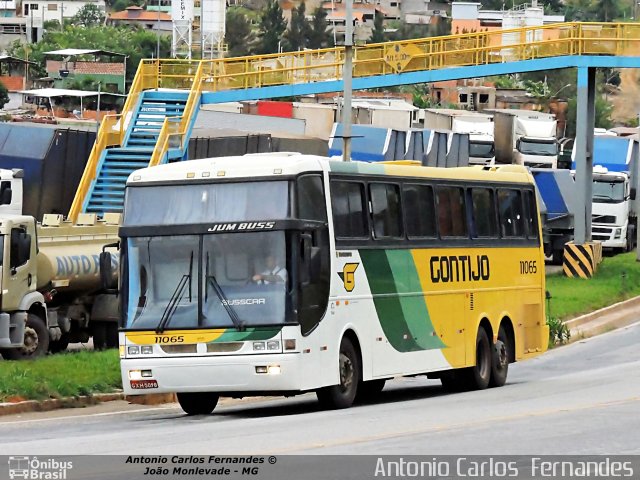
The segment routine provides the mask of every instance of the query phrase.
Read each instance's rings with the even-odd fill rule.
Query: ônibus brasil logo
[[[67,480],[67,471],[73,468],[72,461],[62,461],[50,458],[44,459],[38,459],[38,457],[18,456],[10,456],[8,460],[9,472],[9,480],[17,479],[38,480]]]

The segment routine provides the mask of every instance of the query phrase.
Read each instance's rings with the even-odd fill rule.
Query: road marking
[[[348,445],[361,444],[370,442],[412,436],[432,432],[451,431],[449,430],[481,426],[487,424],[493,424],[501,422],[518,420],[530,417],[539,417],[561,413],[566,413],[575,412],[598,408],[628,404],[629,403],[640,402],[640,397],[630,397],[630,398],[581,406],[572,408],[566,407],[544,410],[537,412],[529,412],[500,417],[493,417],[478,421],[474,421],[455,424],[447,424],[437,425],[421,429],[417,429],[405,431],[391,432],[380,434],[361,437],[355,437],[333,441],[327,441],[320,445],[318,444],[298,445],[294,448],[288,448],[277,450],[270,450],[263,453],[256,452],[257,455],[265,455],[290,454],[307,450]]]
[[[46,418],[25,420],[16,420],[0,421],[0,424],[23,424],[53,421],[59,421],[60,419],[67,418],[79,419],[89,417],[93,418],[98,417],[118,415],[133,413],[163,411],[174,409],[178,408],[174,406],[164,406],[166,407],[143,408],[131,410],[123,410],[112,412],[95,413],[91,414],[75,415],[72,414],[59,416]],[[48,413],[46,412],[26,412],[29,413]]]

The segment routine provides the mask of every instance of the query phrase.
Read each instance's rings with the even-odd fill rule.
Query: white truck
[[[75,224],[63,220],[61,215],[45,215],[42,224],[38,224],[33,217],[21,214],[22,184],[22,170],[0,170],[0,289],[2,293],[0,309],[0,355],[6,359],[20,359],[37,357],[46,353],[64,350],[70,342],[85,342],[93,335],[95,348],[117,347],[118,302],[115,293],[104,290],[100,272],[100,254],[107,245],[118,241],[119,214],[107,214],[103,220],[97,220],[94,215],[82,215]]]
[[[469,163],[482,165],[493,164],[495,159],[494,130],[493,116],[479,112],[450,109],[424,109],[424,128],[436,130],[447,130],[456,133],[464,133],[469,134]]]
[[[602,242],[603,248],[621,251],[630,251],[637,246],[637,216],[638,208],[636,194],[638,187],[638,164],[637,159],[639,147],[638,140],[631,137],[619,137],[608,135],[595,135],[594,142],[592,201],[592,239]],[[572,166],[575,170],[575,162]]]
[[[516,164],[539,168],[557,168],[558,154],[558,142],[556,136],[557,122],[554,115],[546,113],[524,110],[492,109],[494,123],[495,151],[496,163]]]

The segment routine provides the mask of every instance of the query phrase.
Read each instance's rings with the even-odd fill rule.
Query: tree
[[[314,49],[327,48],[331,43],[331,38],[327,31],[328,23],[326,19],[328,12],[321,7],[317,7],[314,12],[312,20],[308,46],[309,48]]]
[[[272,0],[263,12],[261,16],[259,28],[260,45],[258,49],[258,53],[266,54],[271,53],[276,53],[283,35],[286,29],[286,22],[283,16],[283,12],[277,0]]]
[[[95,4],[85,4],[78,12],[73,18],[73,24],[77,26],[87,27],[91,27],[101,25],[104,21],[104,17],[101,12]]]
[[[606,22],[612,21],[621,16],[622,7],[619,0],[599,0],[594,4],[594,9],[598,20]]]
[[[287,49],[291,51],[295,51],[303,49],[307,47],[309,43],[309,39],[311,35],[311,27],[306,17],[306,8],[304,0],[299,6],[292,11],[291,23],[289,29],[284,34]]]
[[[8,103],[10,99],[9,98],[8,91],[5,85],[1,82],[0,83],[0,109],[4,108],[4,106]]]
[[[375,11],[374,23],[370,39],[369,40],[370,43],[380,43],[385,41],[384,20],[384,15],[378,10]]]
[[[250,23],[242,8],[237,8],[231,7],[227,10],[226,17],[226,27],[225,40],[229,47],[228,56],[233,57],[248,55],[254,46],[255,40],[255,36],[251,28]]]

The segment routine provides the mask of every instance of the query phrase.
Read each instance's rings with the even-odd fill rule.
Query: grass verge
[[[30,361],[0,361],[0,401],[40,400],[112,392],[121,387],[118,350],[113,350],[94,352],[70,352],[53,355]]]
[[[563,275],[555,275],[547,277],[546,288],[551,294],[547,312],[547,316],[564,320],[602,308],[632,297],[640,295],[640,262],[636,262],[636,254],[633,252],[604,258],[592,279],[586,280],[575,278],[568,278]]]

